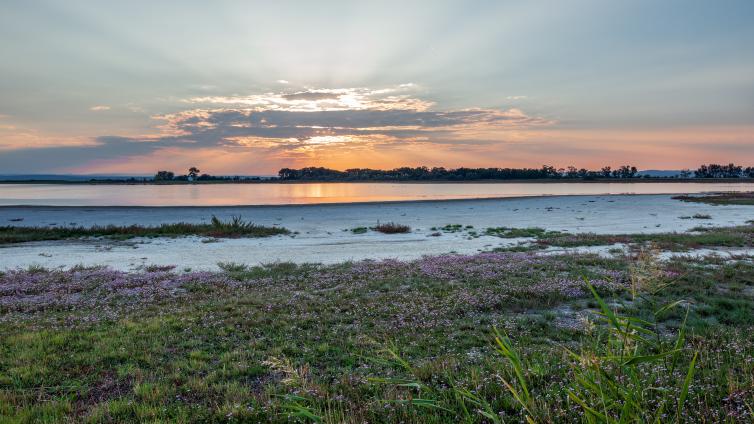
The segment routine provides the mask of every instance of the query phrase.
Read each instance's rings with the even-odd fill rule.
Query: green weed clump
[[[286,228],[261,226],[248,221],[243,220],[241,216],[232,216],[229,221],[223,221],[215,216],[212,216],[210,228],[206,229],[201,226],[197,226],[197,231],[207,231],[206,234],[199,234],[215,237],[225,237],[229,238],[240,237],[264,237],[290,233]]]
[[[448,233],[462,232],[464,228],[464,226],[460,224],[447,224],[442,227],[438,228],[443,232]],[[433,226],[432,230],[436,230],[435,226],[434,228]]]
[[[534,237],[536,238],[556,236],[562,233],[555,231],[548,231],[542,228],[535,227],[523,228],[495,227],[490,227],[485,230],[485,235],[501,237],[502,238],[515,238]]]

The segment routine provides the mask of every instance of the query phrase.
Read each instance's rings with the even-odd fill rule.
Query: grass
[[[719,193],[704,195],[686,195],[674,196],[673,199],[689,202],[710,204],[715,205],[754,205],[754,192],[728,192],[726,193]]]
[[[440,235],[440,232],[453,233],[465,231],[470,238],[477,238],[481,236],[488,236],[504,238],[535,238],[535,243],[493,248],[497,252],[530,252],[552,247],[602,246],[616,244],[625,244],[637,246],[651,244],[662,250],[679,251],[705,247],[754,247],[754,221],[745,225],[733,227],[695,227],[690,232],[682,233],[612,234],[577,233],[573,234],[556,231],[550,231],[537,227],[522,228],[500,227],[490,227],[479,233],[469,229],[459,224],[450,224],[443,227],[432,227],[432,231],[438,231],[430,235]],[[693,219],[710,219],[710,215],[696,214]]]
[[[600,309],[598,315],[605,325],[604,337],[593,337],[590,343],[581,343],[579,352],[564,347],[564,353],[572,358],[571,365],[574,378],[563,388],[568,398],[581,408],[586,422],[624,423],[629,422],[680,422],[686,420],[685,405],[696,370],[698,350],[686,364],[684,356],[686,320],[672,337],[663,337],[656,333],[657,322],[650,322],[617,313],[608,306],[594,289],[589,287]],[[461,411],[465,422],[481,420],[497,423],[505,422],[490,401],[468,389],[451,385],[450,390],[444,390],[422,383],[422,377],[392,349],[387,349],[394,362],[412,376],[411,380],[377,380],[417,389],[419,399],[408,399],[409,403],[419,406],[436,408],[450,412],[452,406]],[[495,352],[507,360],[510,378],[498,377],[519,410],[521,420],[528,422],[552,422],[550,404],[540,401],[530,389],[535,387],[530,363],[519,352],[507,334],[502,335],[495,327],[494,332]],[[653,385],[660,381],[671,384],[677,380],[675,369],[680,364],[688,371],[673,390],[664,389],[655,394]],[[673,302],[655,310],[655,317],[681,306],[683,302]],[[652,380],[647,378],[645,364],[653,364]],[[456,398],[452,401],[442,400],[444,392],[452,392]]]
[[[466,226],[459,224],[447,224],[441,227],[431,227],[430,230],[435,232],[452,233],[461,232],[465,229],[472,229],[474,226]]]
[[[176,237],[193,235],[217,238],[262,237],[287,234],[291,233],[285,228],[261,226],[245,221],[240,217],[234,216],[228,221],[223,221],[213,216],[210,224],[196,224],[184,223],[164,224],[157,226],[141,226],[137,225],[123,226],[61,227],[36,227],[8,226],[0,227],[0,244],[17,243],[35,241],[73,239],[91,237],[101,237],[113,239],[126,239],[138,237]]]
[[[561,233],[554,231],[546,231],[545,229],[536,227],[524,228],[493,227],[492,227],[485,229],[485,235],[501,237],[502,238],[513,238],[532,237],[541,238],[553,236],[556,236]]]
[[[373,230],[381,233],[388,234],[407,233],[411,232],[411,228],[409,226],[396,223],[390,222],[388,223],[379,224],[371,228]]]
[[[280,263],[257,267],[227,262],[220,272],[177,272],[164,267],[149,267],[136,274],[97,268],[8,270],[0,275],[0,422],[421,422],[522,422],[527,415],[537,422],[598,422],[580,403],[614,419],[621,414],[612,398],[633,409],[630,422],[675,422],[742,422],[751,421],[754,390],[754,263],[716,258],[651,261],[651,256],[603,258],[590,255],[537,256],[525,253],[432,256],[414,261],[366,261],[325,266]],[[594,377],[599,372],[602,386],[594,388]],[[604,379],[620,382],[616,392]],[[630,337],[643,336],[648,343]]]
[[[343,230],[345,231],[349,231],[354,234],[366,234],[370,230],[371,230],[387,234],[406,233],[411,232],[411,228],[408,226],[391,222],[383,224],[378,223],[375,227],[365,227],[361,226],[352,228],[349,230]]]
[[[665,233],[606,235],[593,233],[571,234],[550,232],[539,237],[536,243],[542,246],[570,247],[621,244],[640,244],[653,243],[658,249],[677,251],[706,247],[754,247],[754,225],[735,226],[737,227],[695,227],[692,232],[684,233]]]

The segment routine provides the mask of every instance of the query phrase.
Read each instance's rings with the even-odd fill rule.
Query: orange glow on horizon
[[[273,175],[282,167],[298,168],[309,166],[319,166],[342,170],[353,168],[390,169],[403,166],[484,167],[538,167],[545,164],[561,167],[572,165],[594,169],[607,165],[631,164],[643,169],[671,169],[694,168],[700,164],[714,162],[723,163],[734,162],[749,165],[754,161],[754,127],[690,128],[632,131],[553,130],[534,130],[517,132],[515,141],[492,142],[477,144],[420,142],[375,144],[358,142],[351,144],[347,138],[325,136],[302,149],[291,151],[282,151],[265,147],[246,148],[242,147],[194,149],[172,147],[158,150],[149,155],[94,162],[84,167],[70,168],[66,172],[149,174],[159,169],[180,170],[194,165],[211,174]],[[731,156],[731,149],[737,150],[738,154]],[[726,149],[715,149],[722,144]]]

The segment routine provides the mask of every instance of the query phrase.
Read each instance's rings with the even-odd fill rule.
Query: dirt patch
[[[110,371],[102,375],[98,381],[91,385],[88,391],[79,398],[75,405],[76,416],[85,416],[91,408],[95,405],[125,396],[133,392],[133,382],[131,377],[127,377],[123,379],[118,379],[114,372]]]

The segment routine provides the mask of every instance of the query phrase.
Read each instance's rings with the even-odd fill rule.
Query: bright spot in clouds
[[[318,89],[278,93],[270,93],[241,96],[205,96],[188,99],[188,103],[212,105],[224,105],[245,106],[258,110],[305,111],[382,110],[428,110],[434,102],[419,99],[407,93],[416,86],[412,84],[404,84],[396,87],[376,89],[364,88]]]

